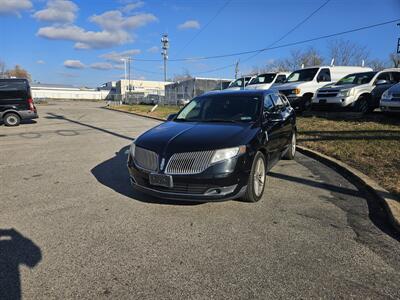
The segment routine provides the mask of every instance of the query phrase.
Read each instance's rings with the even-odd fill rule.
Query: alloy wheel
[[[265,164],[263,159],[259,158],[256,164],[253,181],[254,183],[254,191],[257,197],[259,197],[262,193],[264,188],[265,180]]]

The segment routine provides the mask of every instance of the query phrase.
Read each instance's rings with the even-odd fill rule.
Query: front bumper
[[[346,97],[324,97],[326,98],[319,97],[313,98],[312,103],[312,107],[319,108],[345,108],[352,107],[356,100],[357,99],[353,96],[350,96]]]
[[[382,99],[380,102],[380,107],[381,111],[386,112],[399,112],[400,114],[400,101],[386,101]]]
[[[182,175],[171,175],[173,179],[173,188],[154,186],[149,183],[149,172],[136,166],[130,154],[129,155],[127,164],[131,183],[134,188],[146,194],[159,198],[174,200],[199,201],[219,201],[238,198],[243,195],[246,189],[251,167],[251,163],[248,156],[244,155],[211,166],[206,170],[200,174]]]

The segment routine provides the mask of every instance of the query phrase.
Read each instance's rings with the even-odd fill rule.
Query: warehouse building
[[[226,88],[232,80],[229,79],[224,79],[206,78],[194,77],[172,83],[165,86],[165,102],[168,104],[175,105],[179,103],[184,102],[198,96],[210,91],[215,90],[222,90]]]

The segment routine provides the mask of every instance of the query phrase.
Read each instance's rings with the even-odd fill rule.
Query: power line
[[[321,36],[304,40],[289,43],[271,47],[264,48],[256,50],[241,52],[234,53],[222,55],[211,56],[199,58],[196,60],[212,59],[229,57],[242,55],[260,52],[260,53],[265,51],[278,49],[293,46],[307,43],[319,40],[325,39],[342,35],[356,32],[373,28],[393,23],[399,21],[400,19],[396,19],[388,21],[361,27],[349,30],[331,34]],[[208,71],[202,71],[208,73],[212,72],[233,66],[234,64],[230,64],[229,66],[221,67],[217,69]],[[190,60],[194,60],[193,58]],[[188,60],[190,59],[185,59]],[[176,61],[178,60],[173,60]]]
[[[331,34],[324,35],[313,38],[298,41],[279,45],[277,46],[262,48],[259,49],[232,53],[209,56],[197,57],[193,57],[173,59],[169,59],[169,61],[177,62],[184,61],[193,61],[224,58],[230,57],[237,56],[259,52],[261,52],[283,48],[315,41],[333,37],[365,30],[393,23],[400,21],[400,18],[396,19],[383,22],[361,27],[356,28]],[[141,59],[135,58],[136,61],[145,61],[160,62],[163,60],[157,59]]]
[[[297,29],[307,21],[314,15],[331,1],[332,0],[327,0],[315,10],[300,22],[297,24],[287,32],[278,39],[268,45],[268,47],[272,47],[273,46],[281,41]],[[262,49],[254,54],[247,58],[242,61],[246,62],[263,52]],[[223,67],[219,67],[218,70],[221,70],[229,68],[233,65],[231,64],[228,65]],[[215,70],[217,69],[212,69],[214,70],[206,71],[202,71],[206,73],[217,71]],[[236,77],[236,72],[235,74],[235,79]],[[236,63],[236,67],[237,69],[237,65]]]
[[[182,48],[178,53],[179,54],[181,53],[205,30],[217,17],[228,5],[231,1],[232,0],[227,0],[220,8],[212,18],[196,33]]]

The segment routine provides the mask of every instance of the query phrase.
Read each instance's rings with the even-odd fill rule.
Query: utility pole
[[[163,57],[164,65],[164,82],[168,81],[167,80],[167,67],[168,53],[169,43],[168,34],[163,34],[162,39],[161,37],[162,49],[162,53],[161,53]]]
[[[239,60],[238,60],[235,65],[235,79],[237,79],[239,71]]]
[[[398,38],[397,49],[397,54],[400,54],[400,38]],[[400,26],[400,23],[398,23],[397,26]]]
[[[124,79],[126,83],[127,80],[127,59],[125,58],[121,58],[121,61],[125,62],[124,63]],[[126,88],[121,82],[121,94],[122,92],[122,86],[124,86],[124,90],[125,89],[123,93],[124,97],[124,102],[126,102]]]

